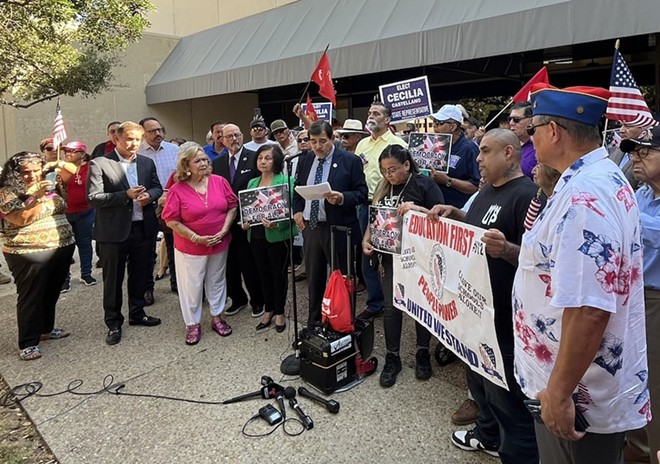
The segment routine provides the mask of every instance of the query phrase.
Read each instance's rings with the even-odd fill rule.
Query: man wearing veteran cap
[[[653,418],[645,429],[627,434],[627,446],[639,454],[650,455],[650,463],[658,464],[657,452],[660,448],[660,339],[657,334],[660,329],[660,126],[640,133],[638,137],[621,141],[622,152],[629,153],[632,164],[632,172],[637,180],[645,184],[635,193],[640,213],[643,259],[644,296],[647,334],[647,352],[649,369],[648,384],[651,402],[651,411]]]
[[[549,202],[531,229],[523,237],[513,292],[516,378],[526,396],[540,400],[542,423],[535,423],[540,458],[542,463],[622,463],[625,432],[643,427],[650,418],[647,382],[647,368],[639,214],[636,200],[630,185],[602,147],[598,124],[606,108],[610,92],[602,88],[578,87],[559,89],[538,83],[531,90],[533,117],[527,131],[533,140],[539,162],[562,173]],[[577,430],[576,413],[581,414],[588,423],[585,431]]]

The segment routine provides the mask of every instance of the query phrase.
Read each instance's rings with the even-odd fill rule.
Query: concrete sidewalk
[[[395,463],[494,463],[499,461],[482,452],[463,452],[450,443],[451,432],[457,429],[448,418],[464,399],[466,390],[462,366],[456,363],[444,369],[435,365],[432,379],[423,383],[414,378],[414,327],[411,319],[405,317],[402,356],[404,367],[393,389],[380,388],[378,378],[384,358],[382,319],[376,319],[376,343],[373,352],[381,362],[377,373],[353,390],[330,396],[342,404],[336,416],[306,399],[299,399],[302,407],[314,419],[314,428],[297,437],[286,436],[281,427],[265,438],[248,438],[240,433],[245,423],[267,401],[258,399],[229,405],[199,405],[166,400],[101,394],[86,396],[66,394],[49,398],[28,398],[22,403],[56,456],[62,464],[149,463],[297,463],[370,462]],[[84,381],[78,392],[100,391],[106,374],[125,385],[124,393],[159,395],[206,401],[219,401],[259,389],[261,375],[268,375],[286,387],[306,385],[300,378],[283,378],[279,370],[281,359],[291,353],[292,326],[279,335],[272,326],[258,335],[254,329],[259,320],[252,318],[248,309],[228,319],[234,334],[223,339],[210,330],[210,314],[204,312],[202,341],[193,347],[184,345],[185,331],[176,295],[170,292],[167,278],[156,283],[156,303],[147,313],[162,318],[163,325],[153,328],[124,326],[122,343],[107,347],[101,305],[102,286],[99,269],[94,272],[100,283],[88,288],[79,281],[78,266],[73,266],[72,291],[61,296],[56,324],[74,333],[65,340],[41,342],[43,358],[29,362],[20,361],[17,354],[14,284],[0,286],[0,371],[10,386],[37,381],[43,383],[41,394],[59,392],[76,379]],[[297,284],[301,320],[306,320],[306,282]],[[268,433],[271,429],[263,420],[255,420],[246,427],[249,434]],[[293,433],[300,430],[300,424],[290,423],[286,429]],[[288,408],[289,417],[296,415]]]

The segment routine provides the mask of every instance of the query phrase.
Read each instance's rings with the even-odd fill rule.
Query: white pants
[[[180,304],[185,326],[200,324],[201,320],[204,288],[210,309],[211,316],[219,316],[224,311],[226,296],[226,273],[227,251],[217,254],[201,256],[186,254],[175,249],[175,265]]]

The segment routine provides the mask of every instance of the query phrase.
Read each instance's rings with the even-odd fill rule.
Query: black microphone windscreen
[[[295,398],[296,394],[296,391],[294,387],[288,386],[287,386],[284,391],[285,398],[290,399]]]

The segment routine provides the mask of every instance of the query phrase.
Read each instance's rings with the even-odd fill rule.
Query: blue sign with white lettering
[[[392,124],[426,117],[432,114],[432,108],[427,76],[407,80],[385,85],[379,86],[380,100],[391,109],[392,115],[391,122]]]

